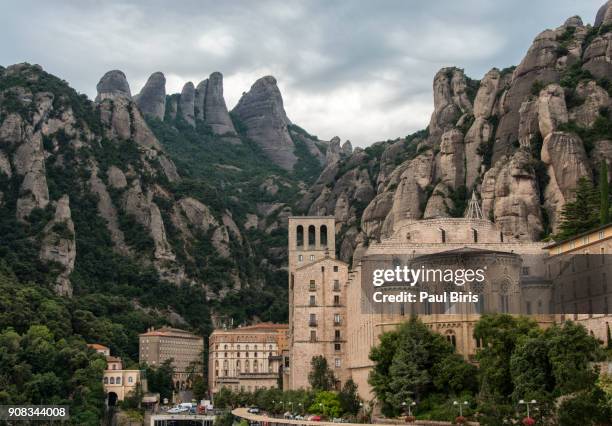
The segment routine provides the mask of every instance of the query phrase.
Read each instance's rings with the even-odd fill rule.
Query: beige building
[[[578,235],[569,239],[549,245],[545,247],[549,255],[545,260],[547,276],[554,282],[554,295],[555,317],[558,322],[566,320],[573,320],[583,324],[590,333],[607,345],[609,344],[610,327],[612,327],[611,305],[612,301],[612,287],[607,282],[612,275],[612,223],[593,230]]]
[[[209,338],[209,370],[208,378],[210,391],[214,394],[224,387],[237,391],[243,390],[251,392],[260,389],[277,388],[282,377],[283,355],[287,347],[287,332],[288,326],[285,324],[261,323],[255,325],[230,329],[216,329]]]
[[[483,311],[532,313],[542,326],[547,326],[555,320],[551,314],[552,284],[545,276],[544,259],[547,255],[544,249],[545,243],[525,242],[501,233],[495,224],[483,218],[477,201],[473,198],[465,218],[440,218],[425,220],[406,219],[396,222],[390,235],[356,252],[351,271],[347,264],[335,259],[335,221],[333,217],[289,217],[289,369],[286,389],[307,388],[311,357],[321,354],[326,357],[341,385],[350,377],[355,381],[363,398],[369,400],[373,397],[367,379],[373,364],[369,359],[370,349],[377,344],[381,334],[394,328],[413,314],[417,314],[430,328],[443,335],[468,359],[472,359],[481,344],[473,338],[473,327]],[[486,289],[471,288],[475,293],[482,292],[479,304],[460,306],[451,305],[431,308],[422,305],[417,308],[412,304],[390,304],[377,310],[363,301],[367,298],[362,289],[361,274],[367,274],[368,261],[386,257],[392,260],[397,255],[417,267],[454,266],[458,261],[475,265],[491,264],[494,282],[487,283]]]
[[[285,385],[285,389],[309,388],[308,375],[311,370],[311,361],[314,356],[323,355],[338,380],[337,387],[348,379],[346,341],[347,343],[347,311],[346,286],[348,279],[348,264],[336,259],[335,240],[335,221],[333,217],[289,217],[289,226],[289,367]]]
[[[88,346],[97,352],[105,356],[106,360],[107,366],[103,374],[103,384],[104,390],[107,395],[107,404],[112,407],[119,401],[123,401],[131,392],[135,392],[139,383],[142,387],[144,393],[146,390],[146,381],[143,380],[143,376],[141,371],[137,369],[123,369],[123,364],[121,358],[112,356],[108,347],[98,344],[88,344]]]
[[[193,373],[198,374],[202,374],[203,353],[204,347],[203,338],[192,333],[179,329],[167,327],[156,329],[151,328],[146,332],[139,335],[139,361],[155,367],[159,366],[165,361],[171,359],[174,370],[173,381],[174,379],[176,389],[185,389],[190,387],[190,377]]]

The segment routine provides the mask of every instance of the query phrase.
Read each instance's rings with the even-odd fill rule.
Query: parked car
[[[321,417],[317,415],[310,416],[308,420],[313,421],[321,421]]]
[[[286,419],[294,419],[295,417],[289,412],[285,412],[283,416]]]
[[[259,414],[260,412],[260,408],[255,406],[248,408],[247,412],[253,414]]]
[[[170,408],[167,412],[170,414],[175,414],[187,412],[189,411],[189,408],[182,406],[177,406]]]

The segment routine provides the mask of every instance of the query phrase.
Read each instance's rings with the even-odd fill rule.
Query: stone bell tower
[[[336,259],[335,248],[335,218],[331,216],[289,217],[289,284],[289,365],[287,369],[285,389],[309,388],[308,376],[313,356],[324,355],[338,380],[338,385],[346,379],[345,359],[346,325],[346,284],[348,280],[348,264]]]

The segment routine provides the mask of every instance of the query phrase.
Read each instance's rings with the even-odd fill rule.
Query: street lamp
[[[527,417],[528,418],[530,418],[530,404],[533,405],[537,404],[537,402],[534,398],[530,401],[526,401],[522,399],[520,400],[519,401],[519,405],[523,404],[526,405]]]
[[[300,413],[303,414],[303,407],[302,409],[303,404],[300,402],[301,403],[298,403],[299,408],[300,406]]]
[[[411,409],[416,406],[416,402],[412,401],[410,403],[404,402],[401,404],[405,411],[407,406],[408,412],[408,416],[412,417]]]
[[[454,406],[458,406],[459,408],[459,414],[462,418],[463,417],[462,412],[463,406],[465,406],[467,407],[469,403],[467,402],[469,401],[464,401],[462,404],[457,401],[454,401],[453,404]]]

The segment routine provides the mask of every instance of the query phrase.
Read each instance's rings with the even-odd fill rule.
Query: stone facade
[[[472,260],[478,264],[484,264],[491,256],[508,271],[504,275],[507,283],[491,283],[491,293],[484,296],[487,311],[526,312],[529,292],[544,293],[543,298],[550,299],[550,285],[544,277],[543,260],[546,254],[543,250],[545,243],[524,242],[501,232],[495,224],[481,217],[467,218],[438,218],[426,220],[405,219],[395,224],[394,231],[390,237],[370,245],[360,259],[355,259],[347,287],[348,309],[348,363],[349,375],[357,383],[361,397],[368,400],[373,399],[367,379],[373,364],[368,356],[372,347],[377,345],[380,334],[391,330],[415,313],[433,330],[445,336],[456,348],[458,353],[472,360],[480,344],[473,338],[473,329],[480,316],[475,310],[448,310],[444,312],[412,312],[407,308],[390,307],[384,312],[367,312],[361,307],[362,290],[361,283],[362,265],[371,257],[403,255],[412,259],[416,264],[431,267],[448,264],[450,256],[477,256]],[[554,322],[547,311],[535,317],[543,327]],[[503,309],[501,299],[504,295],[501,286],[510,287],[509,296]]]
[[[607,225],[545,247],[549,255],[545,261],[547,276],[555,282],[554,290],[555,318],[557,322],[572,320],[581,323],[595,337],[605,344],[609,344],[610,328],[612,324],[611,306],[612,302],[612,286],[607,283],[612,275],[612,225]]]
[[[338,386],[348,379],[346,343],[347,306],[346,301],[346,284],[348,280],[348,264],[336,259],[335,240],[335,221],[333,217],[289,217],[289,226],[289,370],[285,384],[286,389],[309,388],[308,375],[311,370],[311,361],[314,356],[323,355],[339,381]]]
[[[474,197],[471,211],[476,213],[464,218],[403,219],[395,222],[390,236],[371,243],[353,257],[353,267],[335,259],[334,217],[293,217],[289,219],[289,309],[290,313],[289,346],[290,361],[285,388],[290,389],[307,388],[311,360],[314,355],[325,355],[341,385],[349,378],[354,380],[363,399],[371,401],[374,397],[367,379],[374,363],[368,358],[371,348],[377,345],[381,334],[390,331],[415,313],[430,328],[446,337],[466,359],[473,360],[482,343],[472,336],[481,312],[504,312],[529,315],[543,328],[567,319],[580,321],[593,336],[607,344],[612,317],[607,314],[612,298],[612,286],[607,286],[607,277],[612,276],[612,260],[602,255],[612,253],[612,224],[557,244],[524,241],[502,232],[497,224],[485,219]],[[387,304],[375,311],[362,302],[369,299],[361,285],[362,274],[369,277],[368,261],[382,259],[407,259],[411,267],[453,268],[454,258],[462,263],[457,267],[490,265],[487,284],[481,295],[482,305],[464,304],[427,309],[415,304]],[[553,272],[567,262],[567,253],[598,255],[589,260],[582,256],[581,262],[591,262],[573,275],[565,273],[562,278]],[[558,315],[561,295],[565,293],[565,300],[576,304],[576,315]],[[598,280],[591,295],[575,289],[581,280]],[[334,350],[336,342],[340,344],[339,351]],[[479,292],[477,288],[468,287],[470,291]]]
[[[173,380],[177,389],[184,389],[190,387],[190,377],[191,373],[190,369],[195,368],[196,374],[201,374],[202,370],[202,356],[204,348],[202,337],[183,330],[168,327],[164,327],[156,330],[152,328],[145,333],[139,335],[139,361],[155,367],[160,365],[165,361],[169,359],[173,359],[172,363],[174,370]]]
[[[209,338],[209,389],[215,395],[221,388],[226,387],[234,391],[253,391],[278,387],[282,373],[283,359],[282,353],[287,349],[287,338],[286,334],[288,326],[284,324],[262,323],[256,325],[231,329],[216,329]]]

